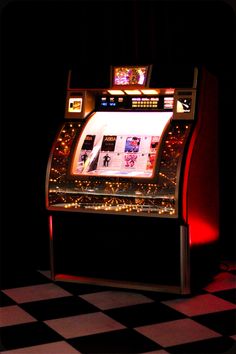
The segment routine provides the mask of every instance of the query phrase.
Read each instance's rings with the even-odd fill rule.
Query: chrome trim
[[[57,274],[54,279],[56,281],[70,282],[88,284],[93,285],[113,287],[128,289],[139,290],[153,291],[160,292],[166,292],[176,294],[181,294],[181,289],[179,286],[147,283],[128,281],[108,279],[102,278],[98,278],[78,276],[63,274]]]
[[[181,225],[180,228],[180,280],[181,294],[190,294],[190,257],[189,236],[189,231],[187,226]]]
[[[51,215],[50,214],[48,218],[49,228],[49,235],[50,233],[49,242],[49,255],[50,269],[51,279],[54,280],[55,280],[55,276],[54,259],[54,252],[53,235],[53,219]]]
[[[53,240],[50,240],[50,272],[51,276],[50,274],[52,280],[55,280],[56,276],[55,278],[54,263],[54,257],[53,244]]]
[[[198,77],[198,68],[196,67],[195,66],[194,71],[193,86],[194,89],[197,89]]]

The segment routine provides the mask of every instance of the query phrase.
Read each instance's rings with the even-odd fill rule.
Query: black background
[[[80,87],[108,87],[110,83],[110,65],[125,64],[153,64],[155,69],[155,87],[175,85],[184,69],[198,65],[205,65],[207,69],[218,77],[220,90],[219,106],[220,144],[219,148],[220,164],[220,199],[221,251],[222,259],[232,259],[235,255],[235,132],[235,61],[235,10],[224,1],[121,1],[98,1],[6,1],[1,9],[1,181],[1,263],[2,271],[21,267],[43,269],[49,269],[49,248],[47,218],[45,207],[45,179],[47,162],[52,144],[59,125],[64,119],[65,100],[68,70],[76,72]]]

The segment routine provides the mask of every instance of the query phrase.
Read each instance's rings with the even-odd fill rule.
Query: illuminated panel
[[[150,95],[160,94],[159,93],[159,91],[154,89],[143,89],[141,90],[143,94]]]
[[[195,113],[195,108],[196,92],[195,88],[190,90],[179,90],[175,92],[174,99],[174,105],[173,112],[174,110],[173,119],[186,119],[186,120],[190,119],[194,119]]]
[[[164,109],[173,109],[174,99],[173,97],[164,97]]]
[[[112,95],[124,95],[125,93],[121,90],[108,90],[108,92]]]
[[[177,104],[177,110],[176,108],[177,113],[189,113],[191,110],[192,98],[190,97],[191,98],[180,97],[179,99],[178,97]]]
[[[96,112],[90,119],[86,125],[79,140],[76,148],[72,165],[72,175],[114,176],[152,178],[156,159],[159,141],[163,131],[172,116],[172,112]]]
[[[113,76],[114,74],[113,81],[113,85],[145,85],[147,81],[148,70],[148,66],[139,67],[139,66],[124,67],[120,66],[122,67],[116,67],[112,70],[114,70]]]
[[[137,90],[125,90],[125,93],[128,95],[141,95],[141,91],[136,89]]]
[[[82,111],[82,98],[80,97],[71,97],[70,99],[69,97],[68,112],[73,113],[78,113]]]
[[[132,98],[132,108],[157,108],[158,106],[159,97],[136,97],[138,98],[134,97],[136,98]]]

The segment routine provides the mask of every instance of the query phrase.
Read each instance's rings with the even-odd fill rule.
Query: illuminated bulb
[[[143,89],[141,90],[143,94],[147,94],[147,95],[151,94],[149,95],[155,94],[159,94],[159,90],[151,89]]]
[[[108,90],[108,92],[112,95],[124,95],[124,92],[121,90]]]
[[[129,95],[141,95],[141,91],[139,90],[125,90],[125,93]]]

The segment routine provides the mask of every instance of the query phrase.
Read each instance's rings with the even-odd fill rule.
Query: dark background
[[[49,269],[49,241],[45,200],[45,179],[47,162],[52,144],[60,124],[64,118],[66,88],[68,71],[77,72],[79,87],[108,87],[110,83],[110,65],[125,64],[154,64],[155,87],[178,85],[178,81],[186,70],[196,65],[205,65],[209,71],[216,75],[219,81],[219,117],[220,197],[221,253],[222,259],[233,259],[235,255],[235,159],[235,74],[236,70],[235,41],[235,12],[229,1],[139,1],[11,1],[5,2],[1,9],[1,197],[1,269],[2,273],[21,268]]]

